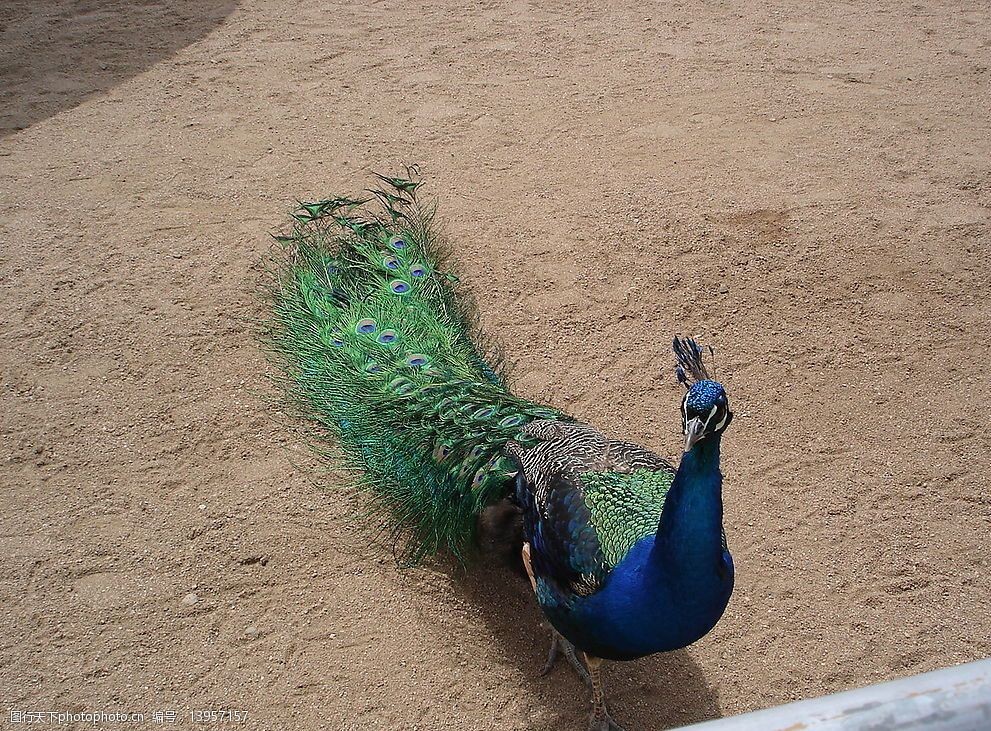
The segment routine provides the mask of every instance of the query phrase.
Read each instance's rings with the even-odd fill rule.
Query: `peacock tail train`
[[[509,440],[529,442],[523,428],[536,419],[571,421],[562,412],[513,396],[508,390],[497,353],[486,347],[478,331],[476,309],[447,265],[444,250],[432,226],[433,210],[422,207],[415,196],[420,183],[413,167],[406,178],[379,177],[382,184],[363,199],[342,197],[300,204],[289,232],[276,238],[284,246],[276,258],[271,282],[272,316],[264,339],[280,364],[289,398],[309,417],[331,431],[347,464],[360,469],[363,483],[391,515],[396,532],[405,534],[408,555],[413,561],[445,548],[464,561],[474,540],[479,512],[511,493],[513,466],[502,450]]]

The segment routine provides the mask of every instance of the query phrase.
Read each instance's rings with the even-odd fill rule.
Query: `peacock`
[[[680,417],[686,445],[678,468],[643,447],[611,437],[557,409],[515,396],[508,389],[501,354],[479,332],[476,306],[463,290],[433,224],[436,208],[419,202],[420,174],[413,166],[401,177],[378,176],[378,185],[362,194],[301,203],[276,255],[269,286],[271,315],[265,338],[291,401],[333,441],[376,507],[388,516],[388,527],[410,562],[445,550],[465,563],[485,556],[479,545],[508,545],[520,560],[553,636],[544,674],[564,655],[591,689],[590,731],[620,729],[608,712],[600,670],[602,660],[630,660],[687,646],[709,633],[723,613],[733,589],[734,569],[722,524],[720,439],[733,418],[724,387],[709,376],[704,350],[692,338],[674,338],[675,374],[685,388]]]

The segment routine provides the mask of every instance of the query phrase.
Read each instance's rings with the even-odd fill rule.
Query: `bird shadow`
[[[463,597],[477,607],[483,620],[505,650],[504,661],[517,666],[523,675],[532,679],[534,694],[546,708],[531,711],[528,723],[530,728],[551,731],[586,728],[591,699],[588,690],[563,658],[547,676],[540,675],[550,644],[550,635],[525,577],[505,566],[476,566],[469,572],[457,572],[453,578]],[[679,650],[630,662],[605,664],[605,680],[608,700],[613,717],[628,731],[674,728],[720,717],[718,692],[706,682],[702,669],[688,650]]]
[[[92,96],[104,92],[172,56],[217,28],[235,8],[239,0],[204,2],[200,0],[148,0],[139,4],[117,0],[54,0],[50,3],[31,0],[13,0],[0,7],[0,74],[4,81],[0,97],[0,137],[6,136],[76,106]]]

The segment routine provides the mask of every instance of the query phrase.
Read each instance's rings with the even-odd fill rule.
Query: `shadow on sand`
[[[533,678],[539,696],[546,706],[546,713],[531,719],[531,728],[549,731],[586,728],[589,709],[589,693],[564,659],[546,678],[538,676],[549,646],[549,633],[544,641],[534,642],[532,628],[541,623],[541,615],[525,578],[508,568],[475,566],[466,574],[462,572],[454,578],[465,597],[480,609],[484,621],[504,646],[506,662],[518,665],[523,674]],[[608,698],[614,719],[629,731],[668,729],[720,717],[718,693],[706,683],[702,669],[686,649],[627,663],[606,663],[605,678]]]
[[[51,3],[32,0],[11,0],[0,5],[0,80],[0,138],[76,106],[91,96],[105,91],[140,73],[207,35],[222,23],[237,5],[238,0],[149,0],[141,3],[124,0],[57,0]]]

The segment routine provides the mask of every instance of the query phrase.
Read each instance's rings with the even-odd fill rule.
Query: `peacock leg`
[[[593,706],[587,731],[624,731],[610,716],[606,706],[604,688],[600,673],[601,659],[584,653],[585,659],[590,677],[593,694]]]
[[[579,657],[573,645],[556,631],[552,629],[552,635],[551,644],[547,659],[541,671],[542,676],[547,675],[553,668],[562,652],[576,671],[577,676],[588,686],[592,687],[591,676]]]
[[[579,658],[573,645],[551,627],[552,639],[547,659],[541,671],[541,676],[547,675],[554,667],[561,651],[563,652],[575,670],[579,678],[591,688],[591,680],[587,670]],[[529,543],[524,543],[522,547],[522,560],[533,589],[536,593],[536,580],[532,569]]]

